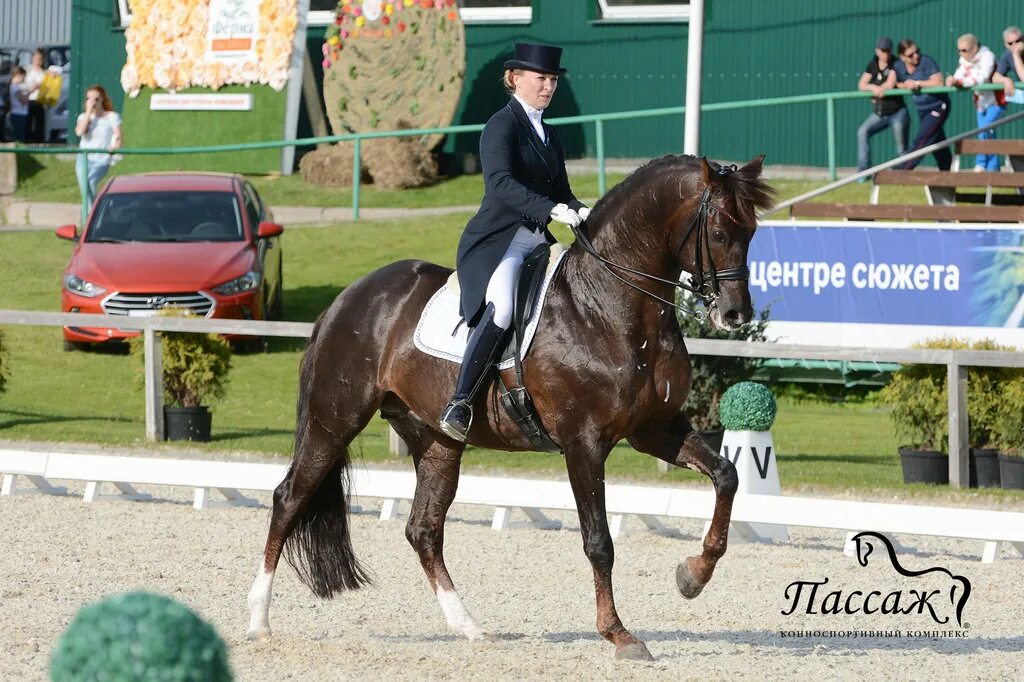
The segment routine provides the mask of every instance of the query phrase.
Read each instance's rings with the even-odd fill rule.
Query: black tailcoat
[[[461,291],[461,310],[463,317],[472,325],[482,310],[487,284],[509,246],[518,227],[523,224],[544,233],[550,243],[556,241],[547,228],[550,212],[557,203],[564,203],[577,212],[584,205],[572,194],[565,168],[564,151],[554,127],[543,124],[548,140],[547,146],[538,136],[520,102],[514,98],[490,118],[481,135],[480,155],[485,184],[485,192],[479,211],[468,223],[459,242],[457,257],[457,268]]]

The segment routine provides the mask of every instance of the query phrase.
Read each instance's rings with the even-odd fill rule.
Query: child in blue
[[[900,60],[894,64],[897,82],[897,87],[909,90],[914,93],[912,98],[919,118],[919,130],[908,151],[914,151],[946,139],[943,127],[950,112],[950,103],[948,95],[944,93],[924,93],[920,91],[924,88],[944,86],[944,76],[934,59],[921,53],[916,43],[912,39],[906,38],[899,42],[898,49]],[[945,171],[950,169],[952,161],[952,153],[948,146],[932,152],[939,169]],[[898,168],[913,169],[918,165],[923,157],[919,157],[903,164]]]

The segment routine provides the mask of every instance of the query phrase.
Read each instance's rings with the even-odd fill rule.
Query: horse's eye
[[[712,237],[716,242],[721,243],[725,243],[727,239],[727,236],[725,232],[721,230],[714,230],[712,233]]]

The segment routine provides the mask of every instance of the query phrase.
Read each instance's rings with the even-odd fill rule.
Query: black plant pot
[[[908,448],[899,448],[904,481],[906,484],[917,483],[924,483],[938,485],[947,485],[949,481],[948,459],[947,455],[936,451],[920,450],[915,450]]]
[[[1001,483],[1001,487],[1005,489],[1024,489],[1024,457],[1008,455],[1001,453],[998,455]]]
[[[969,486],[973,488],[991,488],[1000,487],[1000,469],[997,449],[981,448],[971,448],[969,456]]]
[[[714,429],[712,430],[701,431],[697,433],[716,453],[720,453],[724,437],[724,429]]]
[[[207,407],[203,406],[193,407],[175,407],[165,406],[164,410],[165,440],[183,440],[203,442],[211,441],[211,422],[212,416]]]

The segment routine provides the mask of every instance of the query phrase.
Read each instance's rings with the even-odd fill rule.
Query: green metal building
[[[911,37],[949,73],[956,67],[956,38],[970,31],[999,55],[1004,49],[1001,34],[1006,25],[1024,25],[1024,7],[1019,0],[862,0],[706,0],[702,99],[707,103],[854,90],[878,36]],[[563,65],[569,68],[548,116],[604,113],[684,105],[688,24],[685,19],[642,20],[608,18],[603,9],[616,0],[532,0],[528,20],[518,23],[466,23],[467,75],[455,124],[482,123],[506,100],[498,82],[503,64],[517,39],[563,45]],[[701,152],[718,159],[742,160],[765,152],[771,164],[826,166],[826,104],[820,102],[705,113],[702,118]],[[117,0],[72,0],[73,103],[80,103],[83,85],[101,83],[111,92],[119,111],[124,97],[118,79],[126,54]],[[682,151],[683,121],[680,115],[605,124],[605,152],[608,157],[641,158]],[[847,100],[836,103],[837,160],[840,166],[855,166],[855,131],[870,109],[867,100]],[[561,132],[571,157],[596,155],[594,127],[589,124],[568,127]],[[953,111],[945,130],[950,134],[974,127],[974,112],[969,93],[953,95]],[[479,135],[454,135],[445,144],[448,152],[475,152]],[[324,25],[309,27],[309,53],[319,56]],[[890,134],[877,136],[876,155],[893,153]],[[1001,137],[1024,137],[1024,125],[1016,123],[1002,129]],[[298,135],[310,135],[308,117],[304,116]],[[314,58],[317,79],[323,77]]]

